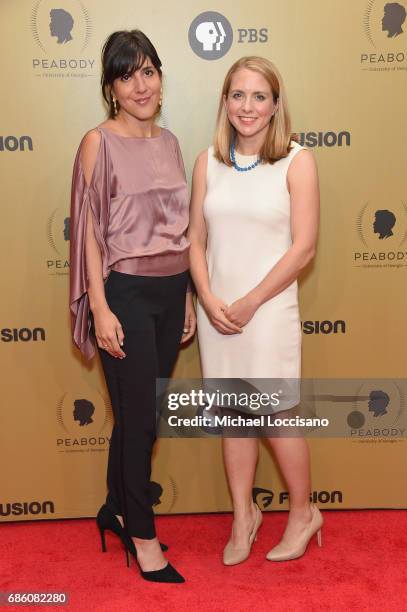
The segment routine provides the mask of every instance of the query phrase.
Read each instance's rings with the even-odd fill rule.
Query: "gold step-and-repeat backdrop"
[[[69,204],[72,163],[82,135],[105,118],[100,91],[100,52],[103,41],[113,30],[139,28],[152,39],[164,64],[164,103],[161,121],[179,137],[189,178],[196,155],[211,143],[220,87],[228,67],[242,55],[263,55],[275,61],[286,81],[294,129],[315,154],[320,171],[322,214],[317,258],[300,283],[300,299],[303,328],[303,376],[310,378],[355,378],[385,378],[395,380],[405,377],[407,228],[407,173],[405,168],[407,45],[407,0],[387,3],[382,0],[290,0],[254,0],[249,5],[223,0],[208,5],[200,1],[137,3],[127,0],[105,3],[93,0],[1,0],[1,121],[0,144],[2,209],[1,238],[2,287],[0,344],[2,381],[0,517],[4,520],[93,516],[105,496],[105,473],[112,418],[99,363],[85,363],[71,342],[68,307]],[[405,508],[407,491],[404,485],[406,444],[396,423],[371,415],[366,404],[364,423],[349,438],[311,439],[313,499],[326,508]],[[161,439],[154,461],[155,507],[158,514],[231,510],[218,439],[174,439]],[[255,492],[261,507],[271,510],[287,509],[286,487],[266,447],[262,447]],[[174,377],[200,377],[197,342],[181,351]],[[390,401],[405,405],[397,393]]]

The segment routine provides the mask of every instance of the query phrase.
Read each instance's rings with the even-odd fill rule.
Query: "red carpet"
[[[231,514],[157,517],[159,538],[169,545],[168,558],[187,579],[187,583],[179,585],[160,585],[144,582],[133,566],[128,570],[120,543],[112,534],[107,536],[108,553],[101,553],[98,533],[92,519],[2,524],[0,545],[1,569],[0,591],[67,591],[71,597],[67,606],[8,606],[3,610],[93,610],[110,612],[131,610],[150,612],[175,610],[179,612],[212,611],[324,611],[382,611],[407,609],[407,516],[405,511],[325,511],[321,550],[314,537],[302,559],[274,564],[265,560],[265,554],[278,540],[284,528],[286,512],[264,513],[264,522],[249,560],[239,566],[225,567],[221,564],[221,550],[229,535]]]

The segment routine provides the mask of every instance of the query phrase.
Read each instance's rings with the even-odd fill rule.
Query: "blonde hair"
[[[275,104],[278,100],[278,107],[270,122],[269,128],[266,137],[259,153],[261,162],[271,164],[287,156],[290,150],[290,140],[297,140],[297,136],[291,133],[291,121],[289,113],[287,99],[282,77],[272,62],[265,58],[254,56],[246,56],[236,61],[231,67],[226,75],[221,94],[218,110],[214,142],[214,155],[217,160],[231,167],[230,152],[231,144],[236,132],[228,118],[224,103],[224,99],[228,96],[233,75],[240,69],[245,68],[257,72],[263,76],[270,86]]]

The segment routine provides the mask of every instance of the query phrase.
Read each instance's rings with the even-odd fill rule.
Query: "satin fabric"
[[[70,274],[70,306],[73,341],[87,359],[93,358],[95,351],[95,343],[90,333],[89,301],[87,291],[88,284],[85,251],[86,228],[89,207],[93,216],[95,236],[101,252],[103,280],[107,279],[111,270],[146,276],[167,276],[180,273],[188,269],[189,243],[185,236],[188,223],[188,193],[184,167],[177,139],[170,131],[162,128],[159,136],[151,138],[136,138],[120,136],[105,128],[97,128],[101,136],[100,144],[92,177],[89,186],[85,180],[81,160],[82,140],[77,153],[73,169],[71,207]]]

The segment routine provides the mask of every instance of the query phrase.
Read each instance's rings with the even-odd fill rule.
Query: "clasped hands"
[[[250,293],[237,300],[228,306],[225,302],[213,294],[209,294],[200,300],[211,323],[219,333],[230,335],[243,332],[243,328],[253,317],[260,304],[257,301]]]

